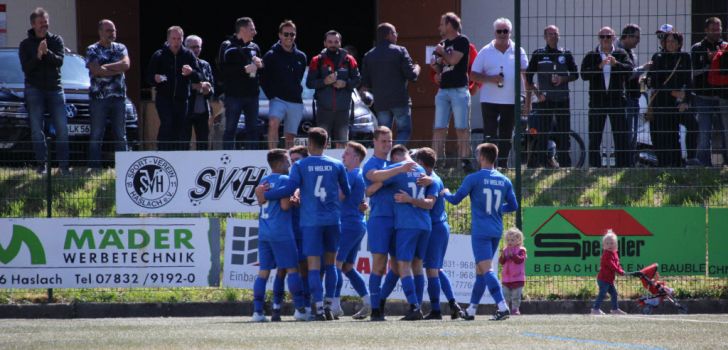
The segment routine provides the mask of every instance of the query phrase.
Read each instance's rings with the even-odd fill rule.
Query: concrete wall
[[[27,31],[30,27],[29,17],[31,12],[37,7],[42,7],[49,12],[50,18],[50,32],[61,35],[64,40],[65,46],[75,51],[77,46],[76,0],[36,0],[32,1],[24,0],[0,0],[0,3],[7,4],[7,46],[12,47],[17,47],[24,38],[27,37]]]

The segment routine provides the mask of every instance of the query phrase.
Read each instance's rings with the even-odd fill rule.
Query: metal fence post
[[[515,92],[514,104],[515,110],[515,132],[513,148],[515,152],[515,192],[518,204],[518,209],[516,212],[516,226],[522,230],[522,187],[521,164],[521,133],[522,129],[521,120],[521,66],[520,62],[521,38],[521,4],[520,0],[514,1],[514,14],[515,42],[515,82],[514,86]],[[524,102],[529,104],[529,101]]]
[[[51,142],[51,137],[46,137],[46,159],[44,165],[46,169],[46,217],[51,219],[52,215],[52,189],[51,166],[51,152],[50,148]],[[47,299],[49,303],[53,301],[53,289],[48,287],[47,292]]]

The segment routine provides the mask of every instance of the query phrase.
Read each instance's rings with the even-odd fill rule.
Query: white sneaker
[[[370,305],[368,304],[364,304],[362,308],[355,314],[351,317],[356,320],[360,320],[368,318],[371,314],[372,310]]]
[[[604,315],[605,313],[599,309],[592,309],[591,311],[591,315]]]
[[[614,309],[616,310],[611,310],[610,314],[615,315],[626,315],[627,313],[620,309]]]
[[[269,320],[265,315],[260,313],[254,312],[252,318],[252,322],[269,322]]]
[[[309,320],[309,316],[305,311],[305,310],[302,312],[297,309],[296,309],[293,316],[295,321],[307,321]]]
[[[334,317],[337,318],[344,316],[344,312],[340,304],[335,304],[333,305],[331,310]]]

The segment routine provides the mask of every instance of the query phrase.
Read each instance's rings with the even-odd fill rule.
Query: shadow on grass
[[[599,174],[591,170],[573,169],[560,169],[558,170],[553,170],[553,174],[560,176],[549,184],[545,184],[546,189],[535,188],[536,183],[529,187],[534,188],[533,199],[525,199],[531,206],[565,206],[580,205],[579,200],[584,192],[595,183],[598,181]]]
[[[653,205],[653,202],[641,203],[639,202],[644,199],[646,193],[660,183],[660,176],[664,170],[654,169],[624,169],[622,174],[618,181],[608,190],[605,201],[611,205],[638,206],[646,206]],[[653,199],[649,197],[648,201]]]

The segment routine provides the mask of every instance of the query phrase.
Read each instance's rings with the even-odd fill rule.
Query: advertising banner
[[[728,276],[728,208],[710,208],[708,211],[708,222],[709,226],[708,237],[708,254],[709,268],[708,272],[710,277],[724,277]]]
[[[228,287],[252,289],[258,273],[258,221],[250,220],[228,219],[225,240],[223,279],[223,285]],[[444,261],[443,270],[450,279],[455,297],[460,302],[469,302],[475,276],[475,267],[469,235],[451,234]],[[368,281],[372,266],[371,254],[367,249],[367,236],[362,241],[355,267],[365,280]],[[348,279],[344,276],[342,295],[358,296]],[[389,299],[406,300],[399,281]],[[487,290],[481,301],[482,305],[495,303]],[[267,290],[272,290],[275,273],[272,273],[268,280]],[[430,300],[426,291],[424,295],[425,300]],[[446,301],[445,297],[441,294],[441,301]],[[498,259],[497,254],[494,261]]]
[[[677,275],[704,275],[706,271],[705,241],[705,209],[697,207],[691,208],[620,208],[598,209],[545,207],[527,207],[523,209],[525,245],[528,251],[528,258],[526,262],[526,274],[533,276],[594,276],[598,273],[601,254],[602,236],[610,229],[614,231],[618,237],[618,246],[621,264],[626,271],[634,271],[653,263],[660,263],[659,273],[664,276]]]
[[[201,151],[189,152],[181,151],[159,152],[116,152],[116,206],[118,214],[161,213],[209,213],[258,212],[259,208],[254,193],[255,188],[270,171],[266,160],[267,151]],[[326,150],[325,154],[336,159],[341,159],[342,149]]]
[[[31,219],[0,219],[0,288],[39,288],[164,287],[219,286],[220,223],[215,219],[193,218],[51,218],[35,218]]]

